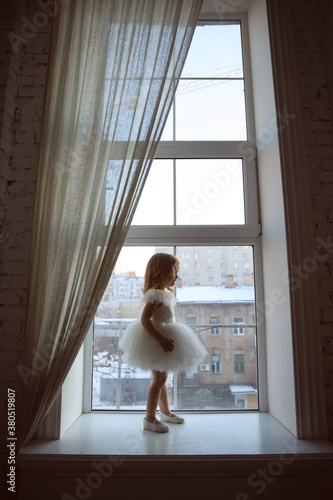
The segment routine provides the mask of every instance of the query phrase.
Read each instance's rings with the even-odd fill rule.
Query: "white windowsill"
[[[186,421],[184,425],[171,425],[170,431],[165,434],[158,434],[142,430],[143,413],[120,413],[104,412],[98,413],[82,414],[61,439],[49,441],[32,441],[21,450],[18,456],[19,466],[23,468],[40,465],[46,467],[52,461],[88,461],[92,459],[104,459],[112,455],[122,455],[128,461],[190,461],[194,462],[215,461],[251,461],[276,457],[293,456],[295,460],[326,459],[333,463],[333,444],[326,440],[301,440],[296,438],[269,414],[256,412],[239,413],[205,414],[196,413],[184,414]]]

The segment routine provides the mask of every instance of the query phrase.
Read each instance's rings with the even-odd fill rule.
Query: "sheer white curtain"
[[[18,432],[18,449],[32,438],[53,403],[80,348],[109,279],[132,218],[163,128],[202,5],[202,0],[72,0],[61,7],[54,19],[43,121],[34,222],[25,342],[22,362],[18,367],[22,380]]]

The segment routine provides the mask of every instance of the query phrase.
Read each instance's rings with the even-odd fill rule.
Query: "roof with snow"
[[[258,391],[255,389],[250,385],[230,385],[230,390],[232,394],[247,394],[252,393],[257,394]]]
[[[254,286],[237,286],[233,288],[227,288],[224,286],[190,286],[186,287],[177,287],[176,296],[177,303],[184,303],[193,302],[197,303],[216,302],[254,302]]]

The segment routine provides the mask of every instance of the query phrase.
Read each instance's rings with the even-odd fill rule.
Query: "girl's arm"
[[[173,344],[173,340],[164,336],[155,326],[151,320],[151,318],[155,310],[163,304],[161,303],[154,302],[152,303],[146,303],[141,316],[141,322],[146,331],[155,338],[166,352],[172,351],[174,347]]]

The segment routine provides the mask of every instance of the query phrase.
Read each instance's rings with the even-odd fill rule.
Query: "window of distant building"
[[[237,374],[245,374],[245,354],[235,354],[234,357],[234,373]]]
[[[210,358],[210,369],[212,374],[216,375],[221,374],[221,355],[211,355]]]
[[[218,326],[213,326],[210,330],[210,334],[213,335],[218,335],[220,334],[220,330]],[[219,321],[217,317],[211,317],[210,320],[210,324],[213,325],[218,325],[219,323]]]
[[[236,335],[244,335],[244,326],[243,328],[244,322],[244,317],[234,317],[233,320],[233,324],[236,325],[238,325],[233,328],[233,334]]]

